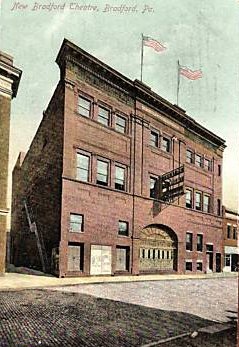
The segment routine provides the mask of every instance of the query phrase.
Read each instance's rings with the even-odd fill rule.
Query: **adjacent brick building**
[[[223,271],[226,272],[234,272],[238,271],[238,259],[239,255],[238,242],[238,229],[239,215],[237,212],[227,208],[223,206],[223,222],[224,244],[224,264]]]
[[[9,55],[3,52],[0,52],[0,274],[4,274],[5,270],[6,245],[7,233],[7,219],[9,208],[7,199],[8,189],[8,175],[9,153],[9,144],[10,122],[11,102],[12,98],[16,97],[21,75],[21,71],[13,66],[13,58]]]
[[[23,205],[24,198],[31,210],[31,215],[43,237],[48,260],[47,270],[61,276],[132,273],[156,273],[221,271],[223,262],[222,199],[222,164],[225,141],[199,124],[181,109],[156,94],[147,86],[138,80],[132,81],[65,39],[56,60],[60,70],[60,79],[25,159],[20,155],[13,172],[12,225],[12,259],[15,264],[36,267],[41,266],[34,234],[30,233]],[[158,177],[184,164],[185,194],[169,203],[158,199],[157,191]]]

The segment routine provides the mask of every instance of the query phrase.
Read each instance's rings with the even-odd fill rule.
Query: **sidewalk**
[[[17,290],[37,288],[51,287],[72,285],[81,284],[111,283],[133,282],[148,281],[161,281],[174,280],[197,279],[212,279],[233,277],[237,277],[239,275],[236,273],[216,273],[208,274],[176,275],[142,275],[134,276],[130,275],[126,276],[99,276],[83,277],[79,277],[57,278],[50,275],[35,275],[16,273],[6,273],[4,276],[0,277],[0,291]]]

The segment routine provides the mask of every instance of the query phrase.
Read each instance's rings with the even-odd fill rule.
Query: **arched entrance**
[[[177,237],[174,231],[166,226],[162,225],[151,225],[146,227],[141,231],[140,238],[140,249],[139,270],[143,272],[143,271],[152,272],[171,272],[177,270],[177,252],[178,244]]]

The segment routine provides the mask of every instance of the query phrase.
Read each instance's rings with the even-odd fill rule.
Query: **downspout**
[[[132,121],[133,127],[132,132],[134,137],[133,148],[133,166],[134,164],[133,173],[133,199],[132,218],[132,240],[131,259],[131,275],[133,272],[133,267],[134,263],[133,259],[134,249],[134,237],[135,225],[134,227],[135,221],[135,184],[136,166],[135,167],[136,159],[135,155],[136,145],[136,92],[135,90],[134,101],[134,113],[132,117],[133,123]]]

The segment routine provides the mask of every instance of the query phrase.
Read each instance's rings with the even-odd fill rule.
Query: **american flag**
[[[155,51],[159,53],[165,51],[166,49],[166,47],[164,46],[158,41],[147,36],[143,36],[143,43],[145,46],[153,48]]]
[[[201,70],[196,70],[194,71],[186,67],[180,67],[179,70],[180,75],[181,75],[191,80],[196,80],[200,78],[202,78],[203,75]]]

